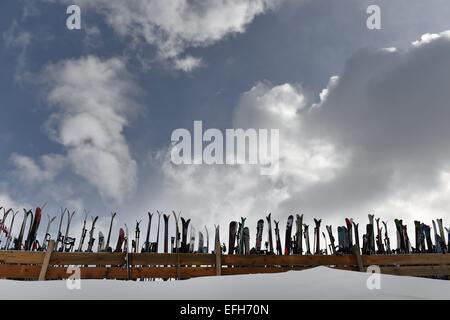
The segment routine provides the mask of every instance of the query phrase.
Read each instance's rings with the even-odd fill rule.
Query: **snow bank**
[[[181,281],[152,281],[148,282],[134,281],[94,280],[81,280],[81,290],[68,290],[65,281],[30,282],[5,280],[0,281],[0,300],[15,299],[162,299],[166,300],[177,299],[202,299],[206,300],[215,299],[231,300],[250,299],[385,299],[450,299],[450,281],[386,275],[381,275],[381,289],[369,290],[366,285],[369,274],[332,269],[324,267],[318,267],[313,269],[276,274],[266,274],[235,276],[209,277],[199,278]]]

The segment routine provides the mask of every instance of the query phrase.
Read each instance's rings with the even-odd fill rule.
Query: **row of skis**
[[[362,237],[362,248],[360,244],[359,225],[353,219],[345,218],[345,224],[337,228],[338,243],[336,243],[331,224],[325,226],[326,232],[321,231],[321,219],[314,219],[313,246],[310,245],[309,225],[303,223],[303,215],[296,214],[295,224],[296,230],[293,236],[294,215],[290,215],[287,220],[283,252],[279,226],[279,221],[272,220],[270,213],[266,218],[268,235],[264,250],[262,247],[263,231],[265,222],[263,218],[257,221],[255,248],[250,249],[250,241],[249,228],[245,226],[246,218],[241,218],[240,222],[232,221],[229,226],[229,235],[228,254],[275,254],[279,255],[304,254],[350,254],[355,248],[366,255],[377,254],[439,253],[447,253],[450,242],[450,228],[444,228],[442,218],[432,222],[434,233],[434,243],[430,226],[419,221],[414,221],[415,229],[415,246],[412,246],[408,233],[407,227],[402,220],[394,219],[397,243],[397,248],[392,248],[388,232],[388,221],[380,221],[380,218],[375,219],[374,215],[368,214],[369,222]],[[321,249],[321,237],[323,237],[325,247]],[[274,225],[275,241],[272,232],[272,221]]]
[[[228,249],[225,243],[220,246],[222,252],[230,254],[275,254],[279,255],[302,254],[350,254],[356,247],[365,255],[378,254],[441,253],[449,253],[450,237],[450,228],[444,228],[442,219],[432,220],[433,233],[430,226],[419,221],[414,221],[415,231],[415,246],[411,244],[406,225],[401,220],[395,219],[397,247],[392,249],[388,231],[388,223],[368,214],[369,222],[362,237],[362,246],[360,245],[359,224],[351,219],[345,218],[345,224],[337,228],[338,243],[336,244],[332,226],[326,224],[325,231],[321,231],[321,219],[314,219],[313,246],[310,245],[309,225],[303,223],[303,215],[296,214],[295,224],[296,228],[293,235],[294,216],[290,215],[287,220],[283,250],[278,221],[273,220],[270,213],[265,220],[261,219],[257,221],[255,246],[250,249],[250,231],[245,219],[230,222]],[[130,245],[127,225],[120,229],[115,248],[110,243],[116,213],[111,214],[109,229],[106,240],[102,231],[98,232],[98,240],[95,248],[95,229],[99,216],[91,217],[90,230],[86,228],[88,213],[85,213],[81,234],[77,247],[75,237],[70,236],[70,224],[76,212],[62,208],[54,250],[64,252],[158,252],[161,221],[162,216],[164,225],[163,238],[164,253],[209,253],[210,249],[208,228],[198,232],[197,248],[195,248],[196,229],[190,224],[191,220],[173,212],[170,216],[157,211],[157,230],[155,242],[149,241],[154,213],[148,213],[148,221],[145,241],[140,246],[140,225],[142,221],[136,221],[135,233]],[[0,222],[0,250],[46,251],[52,237],[49,232],[52,224],[57,217],[49,216],[43,238],[39,241],[37,236],[43,208],[38,207],[35,211],[23,209],[24,214],[19,233],[15,237],[12,233],[15,219],[19,211],[15,212],[11,209],[0,207],[4,214]],[[175,236],[169,236],[169,222],[171,215],[175,221]],[[267,240],[262,248],[263,231],[265,222],[267,222]],[[219,226],[215,226],[215,243],[220,244]],[[272,221],[275,225],[272,231]],[[321,248],[321,243],[326,245]]]

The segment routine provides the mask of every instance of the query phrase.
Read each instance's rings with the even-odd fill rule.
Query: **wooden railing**
[[[79,266],[81,279],[112,279],[131,280],[147,278],[182,279],[206,276],[285,272],[292,270],[301,270],[318,266],[326,266],[334,268],[349,270],[364,271],[371,265],[379,266],[382,273],[388,274],[431,277],[450,277],[450,255],[438,254],[390,255],[381,255],[361,256],[357,250],[352,255],[245,255],[197,254],[182,253],[178,254],[150,253],[86,253],[39,252],[5,251],[0,252],[0,278],[15,279],[43,280],[64,279],[68,278],[71,274],[68,270],[68,266]]]

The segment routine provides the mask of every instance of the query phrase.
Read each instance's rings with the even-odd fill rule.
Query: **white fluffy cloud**
[[[123,62],[115,58],[103,61],[93,56],[89,56],[75,60],[70,60],[54,65],[49,66],[46,71],[48,90],[48,101],[52,105],[53,111],[49,125],[51,129],[52,138],[65,147],[67,151],[67,157],[74,169],[75,173],[83,177],[95,186],[105,200],[113,200],[121,202],[134,192],[137,178],[137,165],[131,155],[122,130],[127,124],[127,116],[136,106],[133,99],[135,92],[135,84],[127,72]]]
[[[315,99],[308,98],[300,87],[291,84],[273,85],[266,83],[258,83],[242,96],[235,110],[232,127],[280,128],[280,171],[278,175],[265,177],[258,175],[258,170],[250,166],[231,167],[221,166],[173,166],[166,157],[163,162],[164,194],[159,200],[161,204],[174,203],[198,221],[228,223],[230,219],[247,216],[252,224],[270,211],[285,218],[288,213],[304,212],[309,218],[322,217],[329,223],[343,223],[343,216],[352,216],[365,222],[367,213],[372,212],[391,220],[399,216],[412,223],[413,219],[430,220],[437,217],[448,218],[450,209],[449,169],[450,159],[449,95],[450,77],[450,39],[445,32],[437,35],[422,37],[420,45],[416,43],[407,50],[364,49],[351,57],[339,77],[332,77],[327,88]]]
[[[33,159],[29,157],[17,154],[12,154],[10,158],[12,163],[16,169],[15,171],[17,175],[22,182],[26,184],[39,184],[51,181],[57,176],[64,167],[66,163],[64,156],[52,154],[44,155],[40,158],[40,164]]]
[[[168,157],[162,156],[162,171],[165,185],[163,195],[157,200],[162,207],[173,202],[176,207],[194,218],[192,223],[219,223],[223,226],[227,225],[231,218],[237,219],[241,216],[247,216],[251,225],[263,215],[273,211],[277,221],[280,216],[280,205],[291,198],[293,194],[300,192],[319,182],[328,181],[348,162],[347,153],[340,154],[331,143],[323,140],[310,138],[303,133],[303,123],[307,118],[307,100],[301,87],[288,84],[275,86],[261,82],[242,95],[234,114],[232,128],[269,128],[280,129],[280,169],[278,175],[268,176],[261,176],[258,166],[219,166],[197,165],[178,166],[172,165]]]
[[[146,43],[156,47],[161,58],[173,60],[177,69],[190,71],[199,66],[200,59],[185,55],[184,52],[187,48],[208,46],[232,34],[243,33],[248,24],[258,15],[275,6],[281,0],[215,0],[211,1],[195,0],[130,0],[126,1],[118,0],[100,0],[96,1],[86,0],[71,1],[63,0],[56,0],[66,3],[76,3],[85,8],[94,9],[102,14],[107,22],[115,32],[122,36],[131,38],[137,43]]]
[[[25,155],[13,154],[10,159],[15,168],[15,173],[24,184],[39,185],[43,188],[45,184],[53,181],[66,165],[76,174],[80,176],[96,188],[105,201],[122,202],[135,192],[137,181],[137,165],[131,154],[123,133],[124,128],[128,123],[128,115],[134,111],[136,106],[134,99],[136,92],[134,81],[127,72],[123,62],[118,59],[101,60],[91,55],[75,60],[69,60],[48,66],[43,73],[46,90],[46,96],[51,109],[51,113],[47,126],[51,138],[65,148],[65,155],[50,154],[41,156],[39,162]],[[73,191],[49,188],[49,194],[57,193],[57,198],[64,194],[72,195]]]

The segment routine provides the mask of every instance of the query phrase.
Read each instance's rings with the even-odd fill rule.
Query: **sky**
[[[314,217],[323,219],[323,224],[342,225],[345,217],[352,217],[365,226],[369,212],[391,222],[396,218],[404,218],[411,226],[415,218],[430,224],[432,219],[443,217],[448,226],[450,203],[449,100],[450,70],[450,8],[446,0],[214,0],[208,1],[168,0],[73,0],[5,0],[0,2],[0,143],[0,205],[18,210],[46,204],[45,213],[54,217],[63,206],[77,211],[72,232],[80,232],[84,209],[100,217],[97,230],[107,231],[110,211],[118,211],[117,228],[126,222],[132,231],[136,220],[146,219],[147,211],[182,212],[198,230],[218,224],[226,231],[229,221],[246,217],[253,238],[257,220],[271,213],[283,228],[288,215],[302,213],[311,225]],[[195,120],[202,120],[204,128],[275,128],[280,130],[280,170],[276,175],[262,176],[255,165],[174,165],[170,159],[172,132],[178,128],[192,129]],[[67,7],[76,3],[81,9],[81,31],[66,28]],[[378,5],[381,10],[381,30],[369,30],[366,23],[368,5]]]

